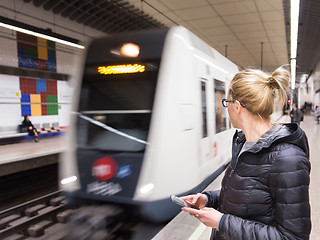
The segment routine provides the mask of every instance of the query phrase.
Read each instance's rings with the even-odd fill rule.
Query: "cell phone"
[[[175,195],[170,195],[171,200],[175,203],[179,205],[184,207],[188,207],[193,208],[199,210],[199,208],[192,204],[180,198]]]

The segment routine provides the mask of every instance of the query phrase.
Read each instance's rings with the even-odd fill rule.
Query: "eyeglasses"
[[[228,103],[231,102],[229,103],[233,103],[237,100],[234,100],[222,99],[222,103],[223,107],[228,107]],[[239,102],[242,107],[245,108],[246,106],[240,102]]]

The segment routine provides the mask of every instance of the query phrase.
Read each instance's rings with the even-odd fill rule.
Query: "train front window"
[[[126,73],[119,73],[105,74],[108,65],[104,65],[102,69],[97,69],[103,65],[90,65],[86,66],[80,93],[79,109],[79,113],[90,118],[89,120],[79,117],[77,125],[78,146],[82,148],[90,148],[109,151],[125,151],[136,152],[145,150],[145,144],[138,141],[147,141],[157,80],[158,75],[159,61],[151,61],[138,64],[145,67],[144,72]],[[93,122],[103,123],[98,126]],[[118,65],[112,64],[112,66],[125,66],[118,64]],[[111,131],[107,130],[107,126],[111,128]],[[129,65],[134,67],[134,64]]]

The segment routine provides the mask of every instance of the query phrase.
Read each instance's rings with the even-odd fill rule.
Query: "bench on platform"
[[[34,138],[33,136],[29,136],[28,132],[21,132],[26,129],[22,129],[21,124],[17,126],[10,126],[0,127],[0,144],[19,142],[23,140],[29,140]],[[39,138],[55,136],[63,134],[63,132],[61,128],[60,130],[59,123],[54,123],[54,126],[50,127],[50,123],[46,123],[42,124],[42,129],[40,124],[38,123],[33,123],[34,127],[37,129],[38,135]]]

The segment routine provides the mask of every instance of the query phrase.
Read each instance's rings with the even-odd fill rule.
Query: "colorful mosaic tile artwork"
[[[21,115],[39,116],[52,115],[58,115],[58,109],[57,88],[57,80],[51,80],[28,78],[20,77],[21,102]]]
[[[49,71],[56,72],[56,53],[55,42],[44,39],[30,35],[25,34],[18,32],[17,33],[18,60],[19,67],[35,69]]]

